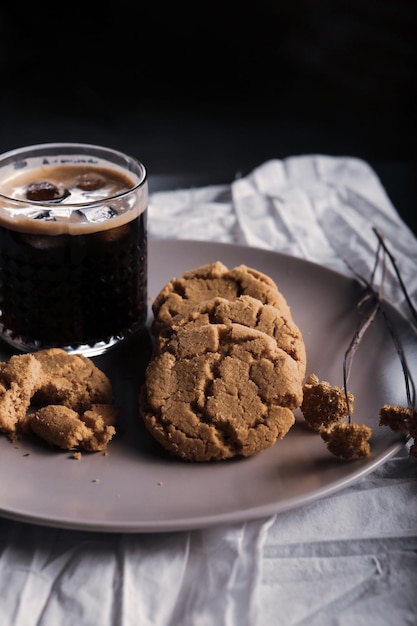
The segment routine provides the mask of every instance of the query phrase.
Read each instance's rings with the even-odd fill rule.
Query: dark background
[[[417,232],[415,126],[416,4],[415,0],[269,0],[232,2],[215,0],[209,3],[116,2],[109,7],[75,3],[52,8],[24,8],[16,4],[0,8],[0,151],[38,142],[69,141],[100,143],[129,153],[144,161],[150,174],[150,191],[182,185],[230,182],[236,175],[245,174],[267,159],[314,153],[364,158],[375,169],[402,218]]]

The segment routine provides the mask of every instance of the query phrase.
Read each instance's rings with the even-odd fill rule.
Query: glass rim
[[[13,158],[25,155],[29,158],[40,156],[33,153],[50,150],[57,151],[55,154],[51,153],[51,156],[59,156],[58,151],[63,151],[62,156],[65,156],[65,149],[69,150],[68,154],[77,155],[76,149],[81,150],[87,155],[89,150],[103,153],[103,159],[106,154],[116,156],[121,160],[134,165],[140,170],[141,174],[135,173],[139,179],[135,185],[126,190],[104,199],[75,203],[68,202],[60,205],[57,201],[38,201],[16,198],[0,192],[0,198],[13,203],[17,206],[41,206],[51,208],[64,207],[70,209],[72,208],[89,207],[99,204],[103,204],[103,200],[108,201],[119,200],[136,192],[147,183],[147,170],[143,163],[139,160],[119,150],[98,144],[75,142],[49,142],[51,143],[31,144],[0,153],[0,168],[3,161],[8,160],[13,164]],[[95,155],[91,155],[93,159]],[[108,164],[112,164],[110,160]],[[123,167],[120,163],[119,167]]]

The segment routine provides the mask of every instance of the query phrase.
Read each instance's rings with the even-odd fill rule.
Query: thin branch
[[[367,299],[370,304],[369,310],[366,314],[362,314],[354,335],[345,353],[343,361],[343,383],[346,402],[347,406],[348,422],[351,423],[351,412],[348,394],[348,383],[354,357],[364,335],[367,330],[374,320],[380,307],[379,299],[369,286],[367,289],[367,295],[361,300],[360,304],[363,304]],[[360,307],[358,304],[358,310]]]
[[[373,230],[380,244],[388,256],[390,260],[396,275],[401,288],[404,294],[405,298],[415,322],[417,322],[417,311],[411,300],[404,282],[394,257],[387,247],[385,243],[383,235],[373,226]]]
[[[405,382],[406,389],[407,405],[412,408],[415,408],[416,396],[416,388],[409,368],[407,362],[405,354],[397,333],[389,317],[385,304],[381,302],[381,312],[384,318],[386,325],[394,343],[402,368]]]
[[[386,305],[380,294],[368,287],[368,292],[367,297],[371,299],[372,305],[366,315],[363,315],[358,325],[353,338],[348,348],[345,353],[343,363],[343,378],[344,390],[347,406],[349,424],[351,420],[350,404],[348,398],[348,382],[354,357],[359,346],[366,332],[374,320],[380,310],[392,339],[401,364],[405,383],[407,403],[409,407],[415,408],[416,404],[416,389],[414,381],[407,362],[405,354],[398,335],[387,311]]]
[[[353,273],[358,281],[364,288],[364,295],[360,300],[357,307],[361,316],[354,335],[345,353],[343,363],[343,381],[349,424],[351,420],[351,413],[347,387],[354,357],[363,337],[377,315],[378,311],[382,313],[388,330],[394,343],[401,365],[405,382],[407,402],[409,407],[415,408],[416,398],[416,389],[399,337],[389,316],[384,301],[383,294],[387,271],[386,256],[391,261],[398,280],[414,318],[417,322],[417,312],[411,301],[394,258],[388,249],[381,234],[374,227],[373,229],[378,239],[378,245],[375,255],[375,260],[370,280],[364,279],[346,260],[346,263]],[[374,287],[375,278],[379,264],[382,264],[380,285],[377,291]],[[381,250],[383,253],[381,258]]]

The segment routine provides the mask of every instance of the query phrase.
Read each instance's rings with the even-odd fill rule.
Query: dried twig
[[[357,306],[361,316],[355,334],[344,356],[343,369],[344,390],[347,399],[347,385],[354,356],[365,333],[374,320],[380,310],[395,347],[401,364],[404,377],[408,407],[415,410],[416,406],[416,387],[397,331],[388,311],[387,303],[383,296],[384,282],[386,278],[386,258],[388,257],[394,269],[397,278],[413,317],[417,322],[417,312],[408,293],[395,259],[387,247],[383,237],[376,228],[372,228],[378,240],[378,245],[375,257],[375,261],[370,280],[366,279],[357,272],[347,263],[356,278],[364,287],[364,295]],[[374,286],[378,266],[382,263],[380,284],[377,291]],[[349,402],[348,404],[348,417],[350,422]],[[384,252],[381,258],[381,250]]]
[[[358,305],[358,310],[363,309],[363,306],[366,302],[367,306],[366,312],[362,310],[361,317],[352,340],[345,353],[343,363],[343,384],[347,408],[348,422],[351,423],[351,410],[348,393],[348,382],[353,362],[354,357],[365,333],[374,320],[379,310],[380,306],[379,299],[375,297],[370,287],[367,287],[365,296]]]
[[[373,226],[373,230],[377,237],[380,244],[383,248],[385,252],[390,260],[397,277],[400,286],[415,322],[417,323],[417,310],[412,302],[405,285],[394,257],[387,247],[385,243],[383,235]]]

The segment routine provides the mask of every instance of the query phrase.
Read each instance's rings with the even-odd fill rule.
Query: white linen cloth
[[[387,626],[416,623],[417,607],[415,596],[417,569],[417,464],[409,458],[405,450],[350,487],[301,508],[264,519],[186,532],[158,534],[104,534],[46,528],[0,518],[0,626],[279,626],[300,625]],[[367,276],[373,267],[376,239],[371,227],[378,227],[395,257],[414,303],[417,299],[417,240],[398,215],[372,169],[362,160],[314,155],[267,161],[246,177],[224,185],[151,194],[149,213],[149,237],[199,239],[245,244],[288,253],[349,273],[344,258]],[[391,288],[386,296],[407,313],[402,292]]]

